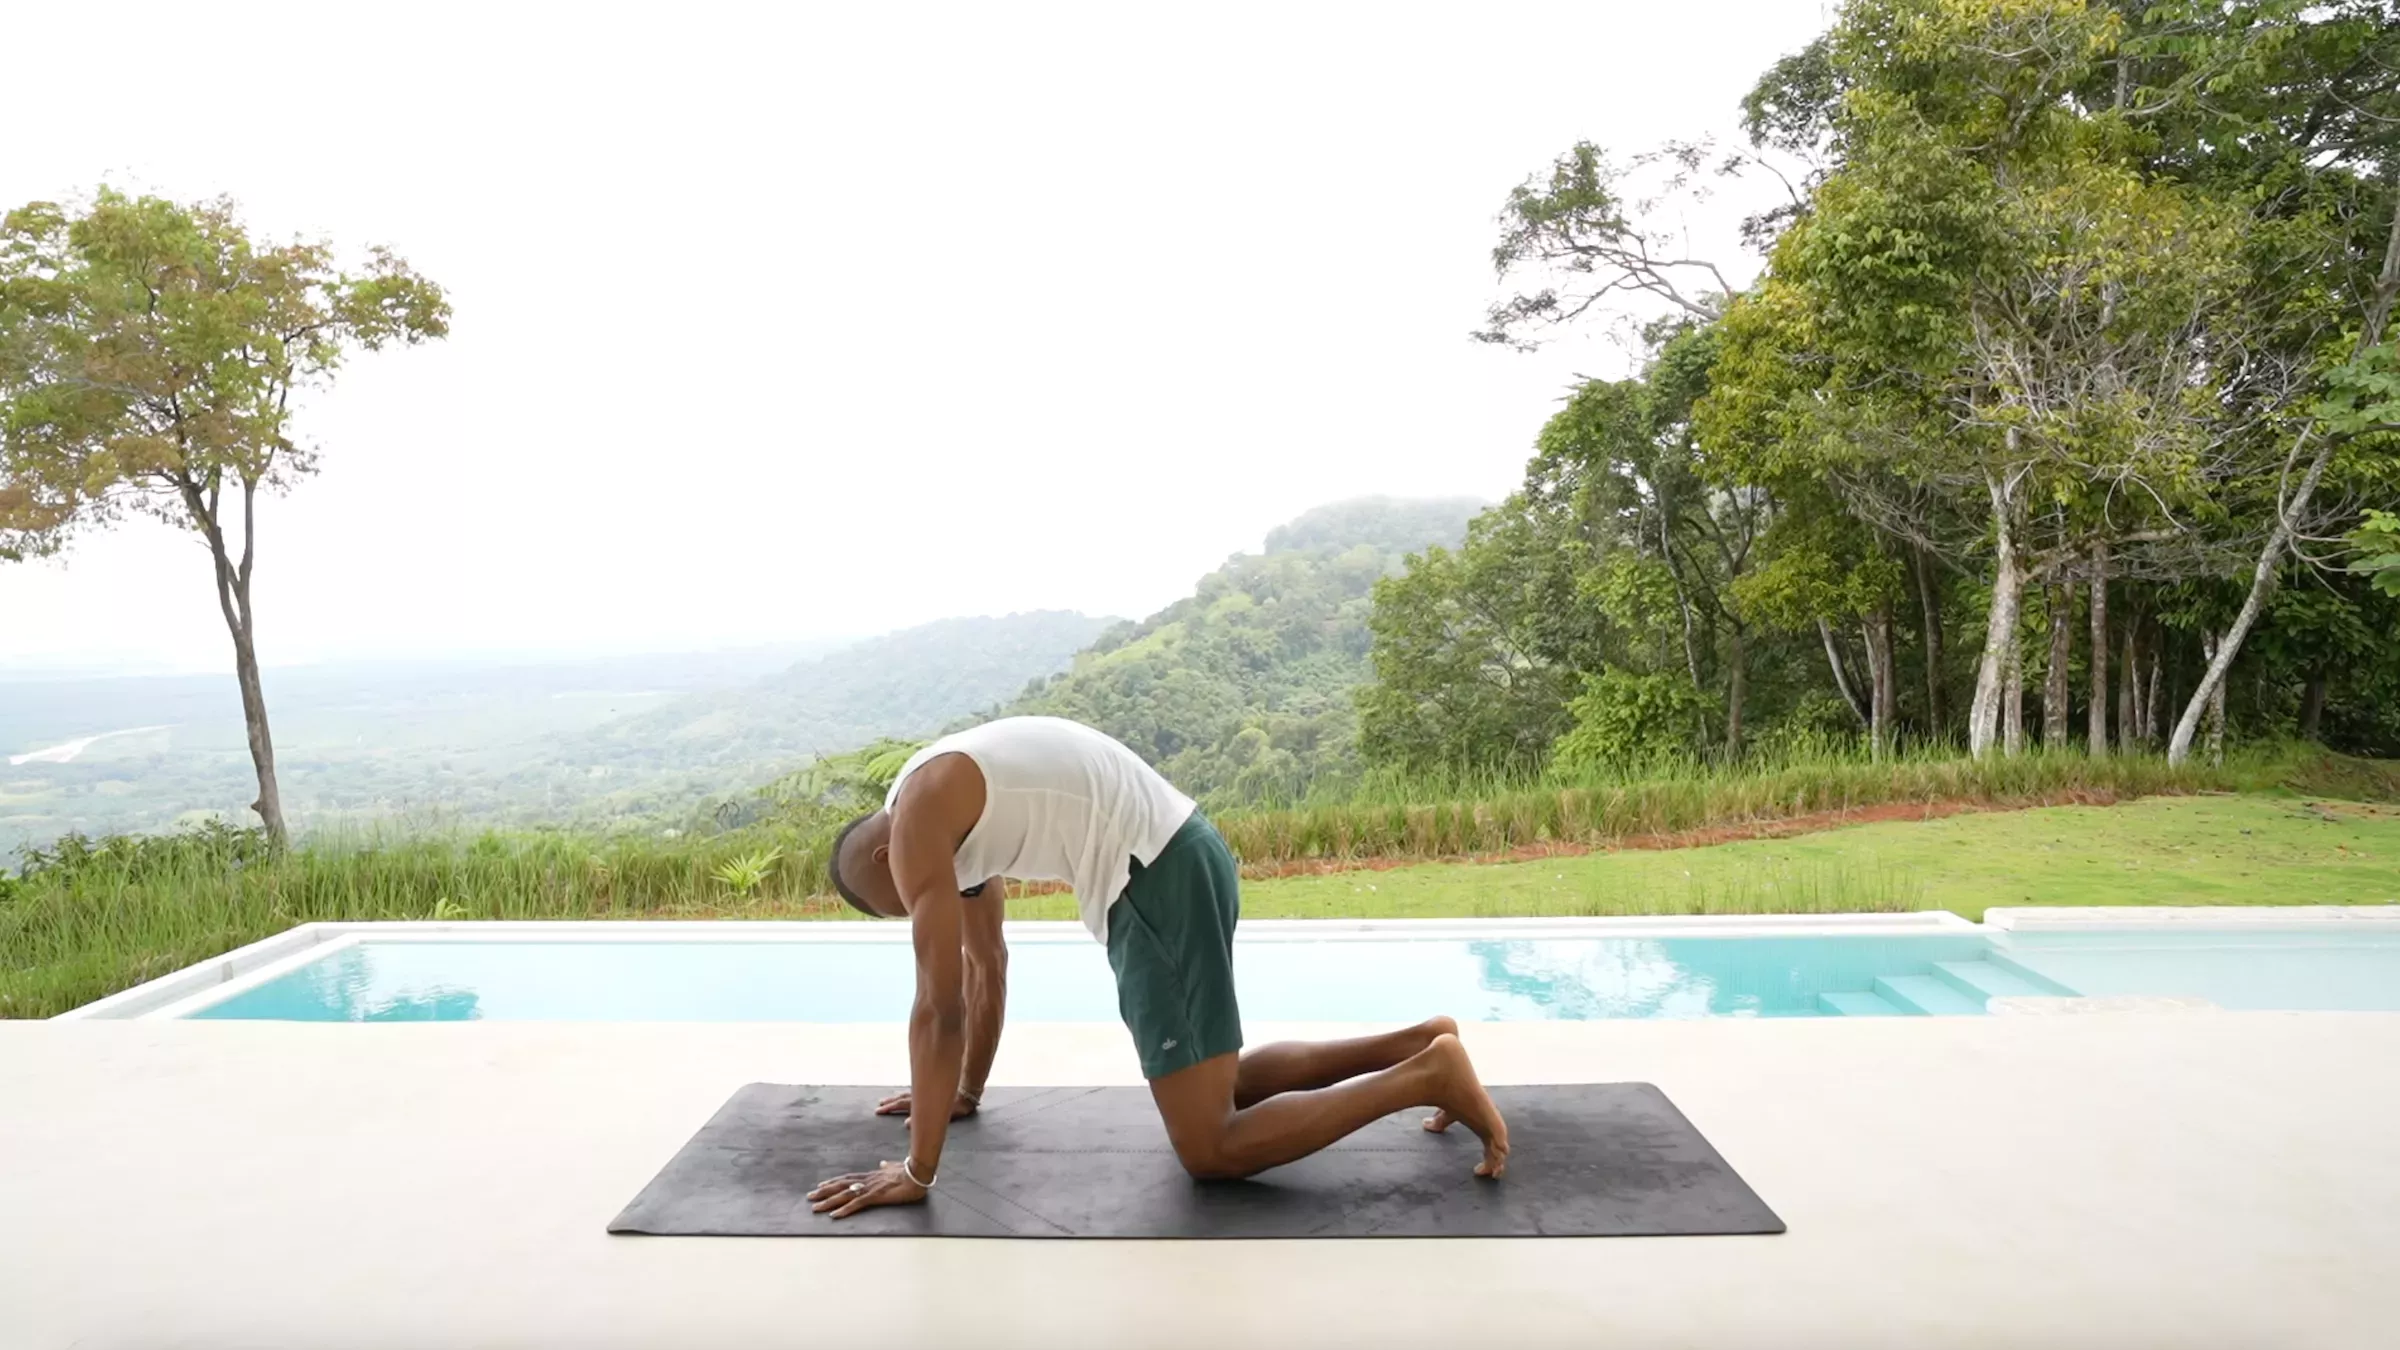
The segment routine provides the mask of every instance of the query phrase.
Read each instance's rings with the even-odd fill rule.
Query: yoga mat
[[[1641,1083],[1494,1087],[1490,1093],[1509,1124],[1512,1150],[1507,1176],[1496,1182],[1472,1176],[1481,1146],[1463,1125],[1437,1136],[1422,1130],[1423,1108],[1386,1117],[1322,1152],[1240,1182],[1196,1182],[1178,1165],[1146,1087],[992,1089],[977,1116],[951,1124],[934,1192],[923,1204],[875,1208],[836,1222],[811,1212],[806,1193],[823,1180],[901,1157],[907,1145],[903,1121],[871,1114],[886,1088],[756,1084],[741,1088],[609,1225],[612,1234],[858,1237],[1196,1238],[1617,1236],[1781,1233],[1785,1226],[1656,1087]]]

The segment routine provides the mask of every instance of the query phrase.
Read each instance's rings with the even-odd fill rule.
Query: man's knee
[[[1174,1152],[1185,1169],[1195,1180],[1233,1180],[1249,1175],[1253,1169],[1244,1166],[1226,1146],[1223,1135],[1203,1140],[1173,1139]]]
[[[1209,1127],[1187,1122],[1171,1123],[1168,1131],[1170,1144],[1183,1168],[1196,1180],[1230,1180],[1246,1176],[1257,1169],[1246,1165],[1230,1145],[1231,1131],[1229,1121]]]
[[[1246,1175],[1249,1171],[1228,1147],[1235,1114],[1234,1098],[1238,1063],[1236,1055],[1226,1052],[1151,1081],[1152,1091],[1170,1142],[1179,1161],[1195,1178],[1224,1179]]]

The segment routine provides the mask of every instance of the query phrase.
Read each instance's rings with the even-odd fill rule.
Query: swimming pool
[[[1251,924],[1236,947],[1236,975],[1245,1021],[1395,1022],[1443,1011],[1470,1021],[1752,1017],[1982,1015],[1991,1001],[2141,996],[2199,999],[2233,1010],[2400,1010],[2400,922],[2141,926],[1986,927],[1941,914],[1792,919]],[[896,1022],[908,1015],[913,956],[896,925],[820,924],[341,925],[225,965],[211,981],[201,969],[181,986],[117,996],[82,1012],[199,1019],[337,1022],[510,1020]],[[1008,1014],[1015,1021],[1110,1022],[1117,1012],[1105,954],[1074,924],[1012,924]]]

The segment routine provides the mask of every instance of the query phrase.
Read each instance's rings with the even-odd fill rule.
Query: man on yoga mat
[[[1380,1036],[1333,1042],[1271,1044],[1244,1053],[1232,971],[1232,938],[1239,911],[1236,864],[1223,840],[1188,798],[1124,746],[1101,732],[1062,718],[1006,718],[937,740],[907,761],[880,810],[850,822],[836,838],[828,866],[838,892],[867,915],[910,920],[916,959],[916,996],[909,1023],[910,1089],[881,1103],[882,1114],[907,1114],[911,1141],[903,1159],[825,1181],[810,1193],[814,1211],[840,1218],[869,1207],[920,1201],[935,1183],[948,1122],[974,1113],[997,1047],[1004,1015],[1003,878],[1072,884],[1084,925],[1105,945],[1125,1018],[1172,1146],[1195,1178],[1241,1178],[1313,1153],[1399,1109],[1434,1107],[1428,1131],[1464,1123],[1484,1144],[1476,1175],[1500,1178],[1509,1156],[1506,1127],[1445,1016]],[[911,1110],[916,1103],[941,1101],[949,1110]]]

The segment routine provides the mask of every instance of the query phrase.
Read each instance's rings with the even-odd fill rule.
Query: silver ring
[[[862,1193],[866,1190],[865,1184],[853,1182],[848,1187],[848,1192],[853,1194]]]

